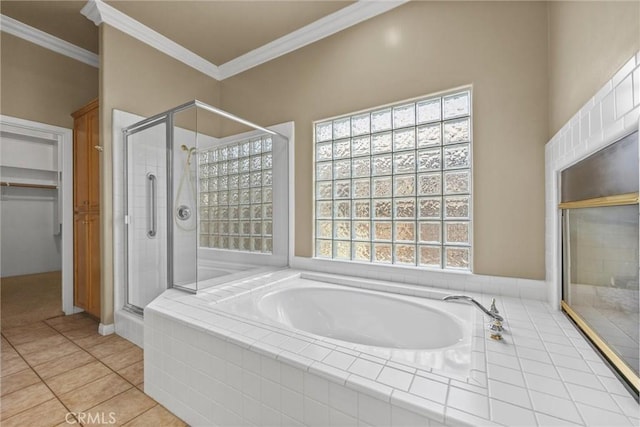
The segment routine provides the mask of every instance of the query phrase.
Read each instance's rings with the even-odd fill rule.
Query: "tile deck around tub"
[[[507,297],[497,298],[497,305],[505,319],[504,341],[491,341],[484,327],[485,317],[478,311],[472,347],[472,370],[469,378],[455,378],[388,359],[374,351],[359,351],[307,333],[285,329],[234,316],[215,309],[216,303],[240,295],[256,291],[301,272],[292,270],[280,270],[268,274],[237,281],[197,295],[187,295],[178,291],[167,291],[147,308],[163,316],[169,316],[236,345],[324,378],[334,383],[423,415],[437,422],[454,425],[598,425],[605,419],[607,425],[638,425],[640,421],[639,405],[566,317],[543,302]],[[419,296],[441,298],[443,291],[399,284],[313,274],[313,279],[322,276],[329,282]],[[491,302],[488,295],[466,293],[484,304]],[[151,340],[163,340],[158,331],[150,336]]]

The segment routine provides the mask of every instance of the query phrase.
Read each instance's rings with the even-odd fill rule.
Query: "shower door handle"
[[[146,174],[147,179],[148,211],[148,227],[147,236],[151,238],[156,236],[157,228],[157,179],[155,175],[151,173]]]

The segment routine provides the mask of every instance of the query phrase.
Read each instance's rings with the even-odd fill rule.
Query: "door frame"
[[[0,114],[0,129],[27,136],[34,136],[57,141],[58,149],[58,168],[60,173],[59,180],[59,209],[61,221],[62,295],[62,310],[67,315],[84,311],[74,305],[73,294],[74,273],[73,256],[73,133],[72,129],[47,124]]]

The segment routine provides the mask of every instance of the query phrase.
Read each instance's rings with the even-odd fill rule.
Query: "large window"
[[[269,253],[273,251],[273,219],[272,165],[272,136],[264,136],[230,144],[201,152],[199,156],[199,168],[200,186],[199,191],[201,211],[200,236],[200,246],[222,249]]]
[[[471,252],[471,91],[463,90],[354,114],[314,123],[315,167],[315,256],[321,258],[441,268],[470,269]]]

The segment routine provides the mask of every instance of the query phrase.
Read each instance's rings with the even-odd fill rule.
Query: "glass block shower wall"
[[[471,252],[471,92],[466,90],[441,96],[437,96],[315,123],[315,256],[321,258],[441,268],[469,269]]]
[[[272,231],[273,226],[272,187],[272,138],[268,136],[254,138],[199,152],[200,242],[200,246],[228,250],[272,253],[273,248]]]

